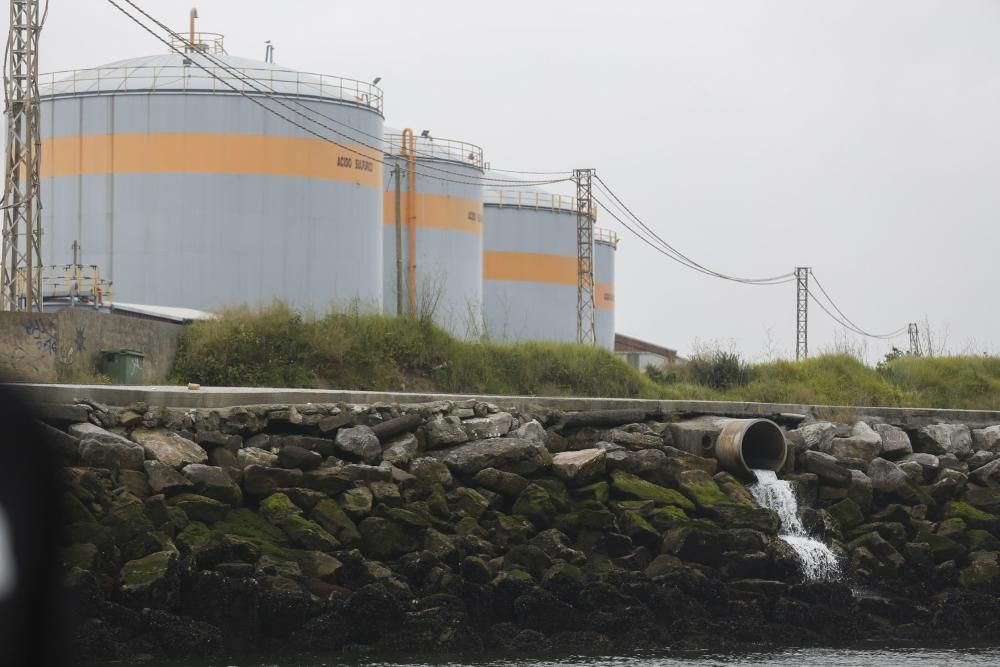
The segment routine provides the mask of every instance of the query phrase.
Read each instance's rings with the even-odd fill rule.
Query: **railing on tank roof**
[[[593,238],[595,242],[603,242],[611,246],[616,250],[619,242],[619,236],[614,232],[610,230],[602,228],[594,228],[593,233]]]
[[[480,169],[484,168],[483,148],[466,142],[428,137],[414,137],[416,157],[447,160],[472,165]],[[384,150],[386,155],[403,156],[402,134],[385,134],[384,139]]]
[[[61,71],[39,75],[39,92],[42,97],[52,97],[88,94],[161,91],[168,92],[193,92],[234,93],[233,89],[250,94],[289,95],[338,100],[370,108],[382,114],[383,95],[382,90],[370,83],[334,76],[279,69],[230,66],[224,68],[204,63],[208,72],[195,65],[149,65],[110,67]]]
[[[551,194],[546,192],[513,190],[509,191],[499,190],[489,190],[486,196],[485,203],[502,208],[506,207],[577,212],[578,208],[577,198],[572,195]],[[596,220],[596,206],[592,212],[592,217]]]
[[[190,33],[184,33],[178,33],[170,35],[170,40],[171,54],[175,50],[182,50],[186,52],[193,51],[218,55],[225,55],[224,42],[224,36],[218,33],[202,32],[194,32],[194,45],[193,50],[190,39]]]

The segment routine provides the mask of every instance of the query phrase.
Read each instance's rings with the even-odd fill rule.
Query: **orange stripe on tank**
[[[42,142],[41,177],[150,173],[246,174],[321,179],[377,187],[382,186],[381,152],[358,146],[343,147],[320,139],[236,134],[186,133],[123,133],[111,135],[89,135],[48,138]]]
[[[446,229],[479,234],[483,233],[482,217],[483,207],[482,202],[443,195],[422,194],[418,192],[415,197],[416,217],[416,228],[427,228]],[[384,225],[395,225],[395,191],[384,192]],[[401,224],[405,225],[407,221],[401,217]]]
[[[597,283],[595,286],[595,308],[601,310],[614,310],[615,304],[614,283]]]
[[[486,251],[484,255],[484,280],[503,281],[521,281],[572,285],[576,285],[578,277],[577,258],[550,254],[494,251]]]

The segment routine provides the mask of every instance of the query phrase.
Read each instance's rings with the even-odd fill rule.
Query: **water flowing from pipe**
[[[779,537],[793,548],[802,564],[804,577],[811,581],[832,581],[840,579],[842,574],[840,565],[834,553],[824,543],[809,536],[799,517],[797,502],[791,483],[778,479],[775,471],[754,469],[754,474],[759,482],[748,489],[760,506],[775,511],[780,518],[782,527]]]

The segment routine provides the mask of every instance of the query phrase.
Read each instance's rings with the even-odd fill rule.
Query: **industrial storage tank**
[[[213,310],[230,304],[261,304],[279,297],[302,309],[323,312],[335,301],[379,310],[382,298],[382,92],[372,84],[325,75],[302,73],[278,65],[226,55],[221,36],[199,33],[173,43],[185,52],[129,59],[96,68],[45,75],[41,81],[43,250],[45,264],[69,264],[77,241],[82,264],[99,266],[103,277],[113,280],[114,301]]]
[[[619,239],[616,233],[604,229],[594,228],[594,266],[595,332],[598,345],[609,350],[614,350],[615,328],[615,259]]]
[[[386,313],[431,316],[439,325],[459,337],[475,338],[482,334],[483,246],[483,152],[481,148],[465,142],[434,137],[425,131],[418,136],[408,129],[401,131],[387,130],[385,135],[383,257],[383,308]]]
[[[484,312],[487,330],[492,339],[502,341],[543,340],[575,343],[577,339],[577,295],[578,273],[577,244],[577,204],[576,197],[551,193],[536,187],[487,187],[484,211]],[[614,252],[617,242],[612,243],[595,239],[595,324],[599,345],[613,350],[614,328]],[[610,241],[613,237],[595,228],[595,238]]]

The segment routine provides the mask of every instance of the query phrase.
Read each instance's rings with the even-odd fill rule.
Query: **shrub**
[[[687,361],[684,372],[691,381],[720,391],[724,391],[745,385],[751,380],[751,367],[734,351],[729,351],[718,349],[700,352]]]

